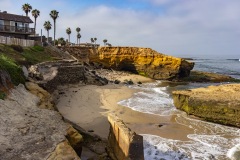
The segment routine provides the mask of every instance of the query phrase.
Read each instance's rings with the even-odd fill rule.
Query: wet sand
[[[189,140],[186,136],[188,134],[193,133],[193,130],[188,127],[181,125],[177,124],[175,120],[175,116],[162,116],[138,112],[126,107],[117,104],[119,101],[130,98],[135,92],[138,92],[138,90],[128,88],[127,86],[114,84],[109,84],[104,86],[86,85],[71,85],[62,87],[58,89],[58,94],[57,107],[60,112],[64,117],[85,129],[86,131],[93,132],[103,138],[107,138],[109,130],[109,124],[107,120],[107,115],[111,113],[115,114],[121,119],[134,131],[139,134],[149,134],[161,136],[161,137],[179,140]],[[143,76],[137,76],[137,79],[133,77],[127,77],[135,82],[140,81],[145,82],[140,78]],[[146,81],[147,83],[147,78],[143,77]],[[150,78],[149,81],[153,81]]]

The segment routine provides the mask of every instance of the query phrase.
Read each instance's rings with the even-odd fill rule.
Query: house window
[[[11,32],[15,32],[15,22],[14,21],[10,21],[10,30]]]
[[[2,20],[0,20],[0,29],[1,31],[4,30],[4,21]]]

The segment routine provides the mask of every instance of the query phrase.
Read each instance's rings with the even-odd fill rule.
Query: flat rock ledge
[[[11,90],[9,96],[4,100],[0,100],[0,159],[3,160],[11,159],[12,160],[38,160],[49,159],[47,160],[57,159],[60,157],[67,160],[78,160],[79,158],[76,153],[73,149],[69,144],[72,138],[68,138],[70,141],[67,140],[66,135],[72,135],[73,131],[69,130],[70,126],[62,120],[62,116],[58,112],[51,110],[38,108],[38,103],[41,101],[38,97],[32,94],[25,89],[24,85],[20,84],[20,85]]]
[[[223,85],[215,86],[210,86],[206,88],[202,88],[187,90],[177,91],[173,91],[173,95],[174,105],[179,109],[184,111],[188,114],[197,116],[209,121],[231,126],[240,127],[240,84],[227,84]]]

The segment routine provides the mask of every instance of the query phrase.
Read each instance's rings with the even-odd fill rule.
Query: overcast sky
[[[163,53],[179,57],[224,58],[240,58],[240,0],[0,0],[0,10],[16,14],[25,15],[21,8],[24,3],[29,3],[35,9],[41,10],[40,16],[37,20],[37,33],[43,28],[43,35],[47,35],[43,27],[43,22],[49,20],[53,23],[49,15],[50,11],[55,9],[60,12],[57,21],[57,33],[56,37],[62,37],[67,38],[66,29],[68,27],[72,28],[71,42],[76,42],[76,27],[81,27],[81,42],[90,42],[90,37],[98,37],[98,43],[103,44],[102,40],[106,38],[113,46],[127,46],[148,47]],[[53,28],[50,32],[50,36],[53,36]],[[30,13],[30,17],[33,19]]]

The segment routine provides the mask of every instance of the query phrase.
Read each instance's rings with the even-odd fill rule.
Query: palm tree
[[[30,4],[26,3],[23,5],[22,4],[22,9],[26,14],[27,17],[28,15],[28,13],[32,10],[32,6]]]
[[[81,30],[81,28],[77,27],[76,30],[78,34]]]
[[[79,32],[77,35],[77,40],[79,45],[80,45],[80,41],[81,35]]]
[[[67,35],[68,33],[68,39],[70,45],[70,39],[71,29],[68,27],[66,30]]]
[[[91,38],[91,43],[94,43],[94,38]]]
[[[49,30],[50,30],[52,25],[51,25],[50,21],[45,21],[44,26],[43,24],[44,27],[47,31],[47,42],[49,42]]]
[[[54,22],[54,43],[55,43],[56,27],[56,20],[59,16],[58,17],[59,12],[55,10],[53,10],[50,12],[50,16],[53,20]],[[55,45],[56,44],[54,44],[54,45]]]
[[[35,9],[33,10],[32,11],[32,16],[34,17],[35,21],[34,27],[35,33],[36,35],[36,20],[39,15],[40,17],[40,11],[36,9]]]
[[[77,43],[78,45],[78,40],[80,40],[81,36],[80,38],[78,38],[78,35],[82,36],[80,34],[79,32],[81,31],[81,28],[77,27],[76,29],[77,33]],[[81,42],[79,42],[79,43],[80,43]]]
[[[95,36],[94,41],[96,45],[97,38]]]
[[[104,46],[106,46],[107,40],[108,39],[104,39],[103,42],[104,42]]]

